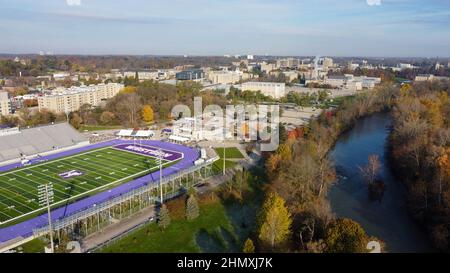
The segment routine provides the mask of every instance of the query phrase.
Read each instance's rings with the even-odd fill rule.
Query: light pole
[[[223,175],[225,175],[225,171],[226,163],[225,165],[226,160],[225,145],[223,147]]]
[[[54,197],[53,186],[51,182],[49,182],[51,183],[38,185],[39,206],[43,207],[46,206],[47,208],[48,218],[48,222],[50,239],[51,249],[51,253],[54,253],[53,231],[52,225],[51,216],[50,204],[54,202]]]
[[[160,192],[160,201],[162,205],[163,203],[163,197],[162,180],[162,151],[160,147],[159,149],[159,170],[160,178],[159,176]]]

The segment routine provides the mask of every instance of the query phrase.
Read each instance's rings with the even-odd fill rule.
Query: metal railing
[[[58,220],[52,222],[53,230],[58,230],[73,224],[82,219],[92,216],[133,198],[146,193],[158,187],[156,183],[152,186],[147,184],[131,190],[111,199],[92,206],[91,207]],[[212,164],[219,159],[217,158],[213,158],[201,164],[180,171],[162,178],[161,185],[167,184],[175,180],[200,170]],[[32,233],[36,236],[41,236],[48,233],[48,225],[43,225],[43,226],[34,228]],[[178,193],[170,193],[165,195],[165,199],[169,199],[180,194]],[[149,201],[159,201],[160,198],[150,197]]]

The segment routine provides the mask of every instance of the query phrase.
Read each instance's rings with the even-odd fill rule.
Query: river
[[[433,250],[424,232],[407,214],[405,190],[403,186],[393,175],[388,167],[386,145],[391,119],[388,113],[379,113],[359,120],[351,130],[343,134],[339,139],[331,153],[332,158],[334,159],[339,180],[330,190],[329,197],[333,211],[337,216],[350,218],[361,224],[367,233],[384,241],[388,252],[428,252]],[[363,181],[358,168],[367,164],[367,157],[372,154],[378,154],[382,165],[380,176],[385,183],[386,189],[381,202],[369,200],[367,186]]]

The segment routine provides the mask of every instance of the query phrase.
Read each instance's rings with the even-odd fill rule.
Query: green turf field
[[[54,194],[54,205],[62,204],[70,200],[113,185],[127,182],[132,178],[142,176],[158,169],[158,159],[142,155],[107,147],[34,165],[0,173],[0,223],[5,223],[26,215],[34,213],[40,209],[38,202],[37,189],[38,185],[52,182]],[[60,173],[72,171],[82,172],[82,175],[65,179],[60,177]],[[173,162],[163,161],[163,166]]]

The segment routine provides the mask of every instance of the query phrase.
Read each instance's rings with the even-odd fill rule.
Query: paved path
[[[90,235],[84,239],[81,244],[83,253],[114,238],[126,232],[134,227],[147,221],[152,217],[156,217],[153,205],[152,207],[146,208],[139,212],[114,224],[108,226],[100,231]]]

